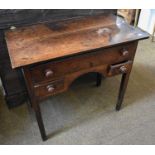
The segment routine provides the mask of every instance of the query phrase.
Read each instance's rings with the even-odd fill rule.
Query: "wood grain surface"
[[[5,34],[7,44],[10,58],[11,60],[12,68],[20,67],[23,66],[56,58],[58,58],[75,54],[88,51],[93,49],[109,47],[121,43],[148,38],[148,34],[137,28],[134,28],[130,26],[123,20],[119,18],[116,21],[116,16],[112,15],[99,15],[101,16],[86,17],[79,19],[64,21],[53,23],[40,24],[7,31]]]

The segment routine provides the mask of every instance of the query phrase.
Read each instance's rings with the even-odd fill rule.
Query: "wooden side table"
[[[98,76],[97,85],[100,85],[101,81],[101,75],[105,77],[110,77],[121,74],[122,76],[118,98],[116,105],[116,110],[120,110],[127,86],[137,46],[139,40],[148,38],[149,37],[148,33],[144,32],[137,28],[131,27],[123,20],[119,18],[116,21],[116,16],[109,14],[104,15],[95,16],[52,23],[40,24],[32,26],[20,28],[15,30],[10,30],[5,33],[6,40],[12,65],[12,68],[22,68],[31,103],[36,115],[36,117],[42,138],[44,141],[48,137],[46,133],[42,118],[40,106],[40,102],[46,98],[65,91],[69,88],[70,84],[78,77],[89,72],[96,72]]]

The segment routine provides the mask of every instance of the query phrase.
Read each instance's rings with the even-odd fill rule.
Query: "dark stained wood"
[[[41,112],[40,107],[37,103],[36,106],[34,109],[37,121],[41,135],[43,141],[47,140],[47,137],[45,129],[43,122],[42,116]]]
[[[13,68],[22,67],[32,107],[36,113],[36,117],[43,141],[47,139],[47,136],[45,130],[39,105],[41,100],[53,95],[66,91],[75,79],[84,74],[91,72],[97,73],[97,86],[101,85],[101,76],[106,77],[114,76],[120,74],[122,75],[122,79],[120,87],[119,94],[116,106],[116,110],[119,110],[121,107],[132,67],[137,46],[138,40],[148,38],[148,34],[140,30],[127,25],[124,21],[120,19],[116,20],[115,16],[111,15],[90,17],[68,21],[59,22],[51,24],[44,24],[22,28],[6,32],[6,37],[9,53]]]
[[[132,61],[130,60],[128,61],[117,64],[114,64],[110,65],[109,70],[109,74],[108,72],[109,76],[111,76],[122,73],[123,74],[128,72],[128,69],[129,71],[132,65]]]
[[[124,65],[127,69],[126,73],[130,71],[132,65],[132,61],[134,57],[137,45],[137,41],[132,43],[124,44],[103,50],[98,50],[94,52],[86,53],[73,57],[69,57],[67,58],[41,64],[38,64],[34,66],[27,66],[23,68],[23,72],[24,72],[28,90],[31,97],[32,102],[32,106],[34,109],[41,134],[43,140],[46,140],[47,136],[44,127],[42,119],[40,110],[38,111],[40,101],[44,99],[49,96],[57,94],[66,91],[74,80],[80,76],[87,73],[92,72],[96,72],[98,77],[97,80],[97,86],[101,85],[101,78],[102,76],[106,77],[113,76],[118,74],[122,74],[122,72],[120,72],[120,68]],[[116,109],[122,104],[123,96],[125,92],[125,89],[120,89],[120,96],[118,99],[118,103]],[[44,71],[47,69],[53,71],[51,76],[47,77]],[[129,54],[123,56],[122,49],[128,53]],[[55,67],[59,67],[56,70]],[[123,75],[124,77],[124,71]]]
[[[124,97],[128,82],[130,74],[129,70],[127,73],[123,73],[120,86],[119,93],[116,106],[116,110],[119,111],[121,107]]]
[[[119,46],[106,49],[95,50],[95,51],[76,56],[58,60],[52,61],[45,63],[35,66],[30,67],[31,77],[32,75],[32,80],[34,83],[47,82],[51,80],[54,80],[63,76],[64,76],[73,72],[76,72],[84,70],[97,66],[105,64],[113,64],[121,62],[132,58],[133,53],[135,48],[135,44],[133,43],[129,43],[127,44],[119,45]],[[123,49],[125,49],[129,52],[128,55],[123,55],[122,52]],[[47,71],[51,71],[52,72],[51,76],[46,76]]]
[[[61,79],[54,81],[46,83],[46,84],[39,85],[35,85],[34,88],[35,96],[36,96],[40,99],[43,97],[45,97],[57,94],[58,93],[63,92],[65,87],[64,86],[64,79]]]
[[[75,18],[79,18],[87,16],[98,15],[108,13],[117,14],[117,10],[115,9],[0,9],[0,29],[6,29],[10,27],[11,26],[15,26],[19,27],[25,25],[30,25],[39,23],[52,22],[58,21],[71,19]]]
[[[18,69],[12,69],[9,57],[7,50],[6,41],[5,43],[4,35],[4,31],[2,30],[0,30],[0,76],[3,88],[3,93],[6,103],[9,109],[22,104],[26,102],[28,97],[27,93],[23,76],[20,68]]]
[[[98,88],[101,84],[102,80],[102,74],[98,73],[96,73],[96,85]]]
[[[32,26],[11,31],[7,31],[5,34],[12,66],[14,68],[23,66],[47,60],[77,54],[94,49],[107,47],[116,45],[122,43],[137,40],[148,37],[148,35],[139,29],[134,29],[133,27],[129,26],[122,20],[118,19],[116,24],[115,16],[111,15],[103,15],[99,16],[89,17],[81,19],[77,19],[66,22],[58,22],[56,27],[53,25],[49,27],[47,24]]]
[[[132,64],[135,56],[138,43],[138,42],[139,41],[135,42],[135,46],[136,48],[134,50],[134,54],[132,56],[132,60],[131,58],[132,62],[128,61],[128,65],[129,65],[128,67],[124,65],[122,65],[126,67],[124,68],[128,68],[124,71],[126,72],[122,72],[122,77],[120,86],[119,91],[118,97],[115,109],[117,110],[115,111],[119,111],[121,108],[123,101],[124,97],[127,87],[131,71],[133,65]]]
[[[5,43],[5,39],[3,33],[6,29],[10,29],[10,27],[15,26],[19,28],[20,27],[37,24],[38,23],[45,23],[68,20],[79,18],[87,16],[91,16],[105,14],[109,13],[116,14],[118,10],[114,9],[96,9],[98,10],[92,9],[64,9],[66,10],[60,9],[49,9],[51,10],[45,9],[0,9],[0,75],[3,87],[4,92],[5,100],[9,108],[15,107],[21,104],[25,103],[25,101],[27,101],[28,96],[26,91],[25,84],[22,73],[20,68],[16,70],[12,69],[10,61],[8,54],[7,48]],[[56,29],[57,27],[58,26],[54,24]],[[49,26],[52,24],[48,24]]]
[[[34,94],[34,90],[33,90],[34,88],[31,81],[31,78],[29,78],[30,76],[30,72],[27,71],[29,70],[24,69],[24,76],[27,88],[27,89],[29,96],[30,105],[31,105],[35,113],[37,122],[38,124],[41,135],[43,141],[47,140],[47,137],[44,125],[42,118],[41,110],[39,104],[37,103],[39,103],[37,98],[36,98]]]
[[[34,97],[35,95],[39,101],[49,96],[57,94],[66,91],[74,80],[80,76],[80,75],[85,74],[91,72],[96,72],[101,75],[105,77],[113,76],[118,74],[122,74],[121,70],[120,72],[121,67],[126,67],[128,71],[131,68],[132,64],[133,56],[135,53],[137,42],[133,42],[131,43],[125,44],[110,48],[101,50],[97,50],[94,52],[85,53],[81,55],[76,56],[45,63],[40,65],[24,67],[24,71],[28,77],[26,77],[30,80],[31,88],[30,93],[33,89],[34,93]],[[128,51],[128,55],[124,55],[122,54],[122,50],[126,49]],[[46,77],[46,72],[47,70],[52,72],[51,76]],[[98,75],[97,86],[100,85],[101,81],[101,77],[99,76]]]

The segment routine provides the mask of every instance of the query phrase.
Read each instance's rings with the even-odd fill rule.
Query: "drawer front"
[[[127,44],[118,46],[106,49],[98,50],[93,52],[87,53],[80,55],[72,57],[67,58],[60,61],[56,61],[50,62],[43,64],[38,65],[31,68],[30,71],[32,79],[35,84],[37,83],[54,80],[61,77],[66,75],[67,74],[73,73],[76,72],[94,67],[105,64],[112,64],[127,60],[131,60],[134,55],[135,49],[135,47],[133,43],[129,43]]]
[[[132,66],[132,61],[127,61],[122,63],[110,65],[108,73],[109,76],[113,76],[114,75],[126,73],[130,71]]]
[[[41,98],[47,97],[53,95],[54,95],[63,91],[64,89],[64,80],[62,79],[55,81],[47,83],[48,84],[39,85],[35,85],[34,88],[34,93],[36,97]]]

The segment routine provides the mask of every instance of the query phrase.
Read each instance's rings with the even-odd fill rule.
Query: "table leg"
[[[97,87],[101,85],[102,79],[102,75],[99,73],[97,73],[96,81],[96,85]]]
[[[121,82],[120,86],[119,93],[116,106],[116,110],[118,111],[122,108],[121,107],[124,97],[128,82],[129,78],[130,72],[128,73],[124,73],[122,76]]]
[[[34,109],[37,121],[41,135],[43,141],[47,140],[47,138],[44,126],[42,118],[42,116],[39,104],[36,104],[35,108]]]

